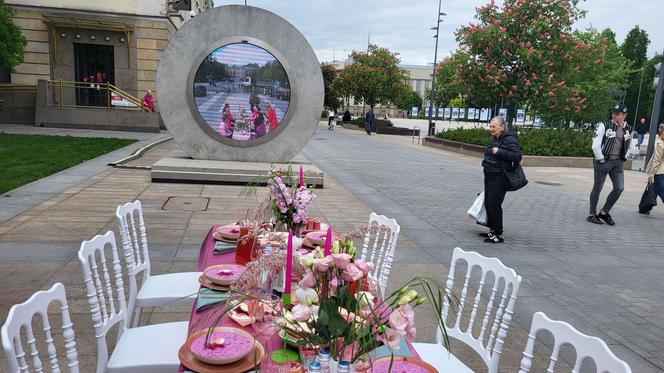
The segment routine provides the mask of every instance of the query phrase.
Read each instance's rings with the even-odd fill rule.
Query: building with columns
[[[13,12],[13,21],[21,30],[27,41],[23,63],[17,66],[14,73],[0,72],[0,113],[5,114],[5,123],[36,124],[35,107],[40,105],[37,96],[51,92],[37,92],[38,82],[42,81],[47,91],[61,90],[61,96],[45,98],[63,106],[85,107],[92,106],[110,106],[111,98],[103,95],[101,88],[111,85],[126,94],[140,99],[147,90],[152,90],[158,100],[155,81],[158,62],[171,36],[188,20],[197,14],[213,7],[213,0],[124,0],[102,1],[76,0],[4,0]]]

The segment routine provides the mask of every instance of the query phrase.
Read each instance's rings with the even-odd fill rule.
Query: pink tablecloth
[[[223,312],[223,307],[215,307],[207,308],[201,311],[197,311],[194,303],[190,319],[189,330],[190,334],[199,330],[215,326],[229,326],[241,328],[253,335],[257,334],[251,326],[247,327],[242,327],[226,316],[222,319],[220,323],[215,323],[218,318],[219,314]],[[215,238],[212,235],[217,226],[216,225],[211,227],[204,240],[201,246],[197,268],[199,272],[212,265],[235,263],[235,252],[217,255],[214,255]],[[271,347],[280,345],[282,342],[278,336],[274,336],[270,341]],[[417,357],[418,355],[410,341],[406,340],[407,344],[413,356]],[[183,372],[185,368],[181,365],[178,372]]]

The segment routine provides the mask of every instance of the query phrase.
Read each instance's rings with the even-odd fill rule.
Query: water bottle
[[[345,360],[340,360],[337,366],[337,373],[350,373],[350,364],[349,362]]]
[[[322,372],[321,368],[321,364],[318,362],[312,362],[307,369],[307,373],[320,373]]]
[[[321,372],[324,373],[330,373],[330,352],[325,349],[321,349],[318,354],[317,362],[320,364]]]

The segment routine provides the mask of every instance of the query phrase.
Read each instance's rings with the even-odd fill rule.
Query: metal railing
[[[82,82],[58,80],[49,80],[47,83],[47,104],[49,107],[72,108],[99,108],[131,110],[142,110],[141,100],[121,89],[109,83],[100,83]]]

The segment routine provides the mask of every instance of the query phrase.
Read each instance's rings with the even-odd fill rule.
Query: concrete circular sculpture
[[[261,162],[287,162],[300,152],[315,132],[321,113],[324,95],[323,79],[319,63],[310,45],[299,31],[284,19],[266,10],[250,6],[230,5],[211,9],[198,15],[189,21],[173,35],[159,63],[157,74],[157,92],[161,116],[172,137],[189,156],[196,159]],[[287,77],[287,93],[275,82],[275,89],[269,93],[276,97],[288,96],[289,102],[281,113],[278,126],[265,135],[244,141],[222,136],[210,124],[213,119],[203,117],[195,96],[197,73],[202,63],[216,52],[227,46],[240,46],[244,44],[253,46],[258,50],[264,51],[279,62]],[[206,109],[215,104],[212,99]],[[217,120],[222,121],[221,113]]]

